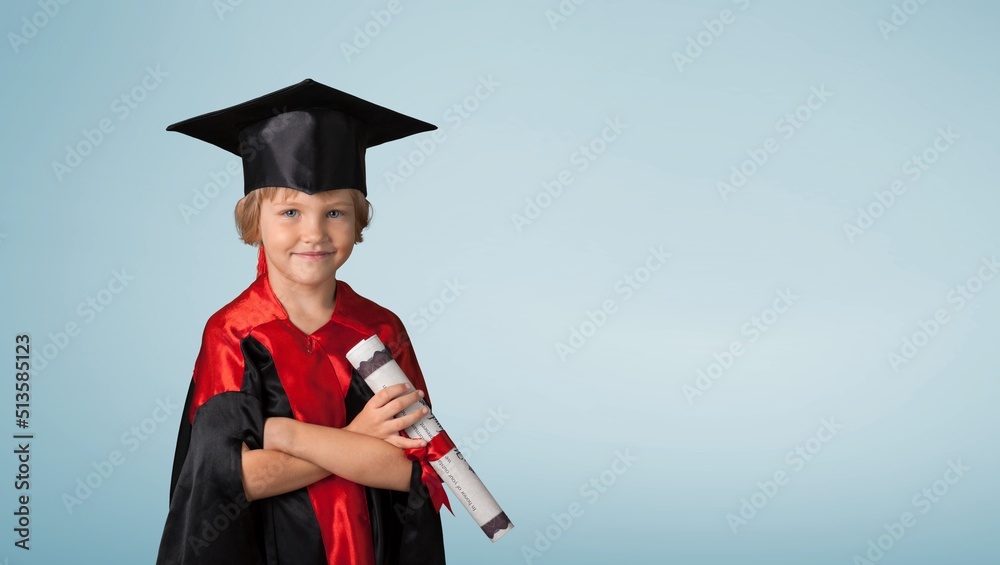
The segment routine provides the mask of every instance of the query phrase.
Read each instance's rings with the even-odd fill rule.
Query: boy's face
[[[282,282],[297,286],[314,287],[333,280],[338,269],[346,262],[352,251],[355,241],[355,212],[348,188],[310,195],[296,190],[283,191],[289,194],[271,199],[264,199],[261,204],[260,225],[262,242],[265,252],[269,276],[282,278]]]

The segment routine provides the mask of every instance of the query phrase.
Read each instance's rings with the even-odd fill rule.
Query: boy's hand
[[[394,416],[413,404],[423,397],[423,392],[418,390],[408,392],[409,386],[404,383],[384,388],[376,393],[366,404],[362,411],[344,429],[350,431],[382,439],[395,446],[402,449],[422,447],[427,444],[424,440],[402,437],[399,432],[419,421],[428,411],[426,406],[410,414],[395,418]]]

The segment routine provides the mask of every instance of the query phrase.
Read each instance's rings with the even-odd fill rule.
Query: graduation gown
[[[424,380],[402,323],[392,312],[355,293],[344,281],[337,281],[334,313],[325,325],[308,336],[292,324],[271,288],[266,274],[262,274],[237,298],[208,319],[182,416],[170,487],[170,504],[157,559],[157,565],[227,564],[366,565],[444,564],[444,552],[440,518],[423,489],[420,464],[414,460],[409,493],[366,487],[334,475],[299,490],[248,503],[241,478],[243,443],[252,449],[262,448],[264,419],[277,415],[326,426],[343,427],[358,413],[372,394],[345,357],[346,352],[360,341],[376,333],[414,385],[426,393]]]

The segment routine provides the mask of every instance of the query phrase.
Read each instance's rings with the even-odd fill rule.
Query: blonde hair
[[[253,190],[236,203],[234,215],[237,229],[240,239],[246,244],[256,246],[260,245],[262,241],[260,229],[260,215],[261,205],[264,200],[286,199],[295,193],[294,189],[283,187],[264,187]],[[374,213],[373,208],[368,200],[360,191],[351,189],[349,193],[354,207],[355,223],[355,244],[363,242],[362,230],[368,228]]]

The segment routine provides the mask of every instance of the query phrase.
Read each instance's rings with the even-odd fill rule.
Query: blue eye
[[[332,211],[328,212],[328,216],[332,218],[337,218],[342,216],[344,214],[339,210],[330,210]]]
[[[289,218],[294,217],[298,215],[298,211],[293,209],[289,209],[282,212],[282,215]]]

